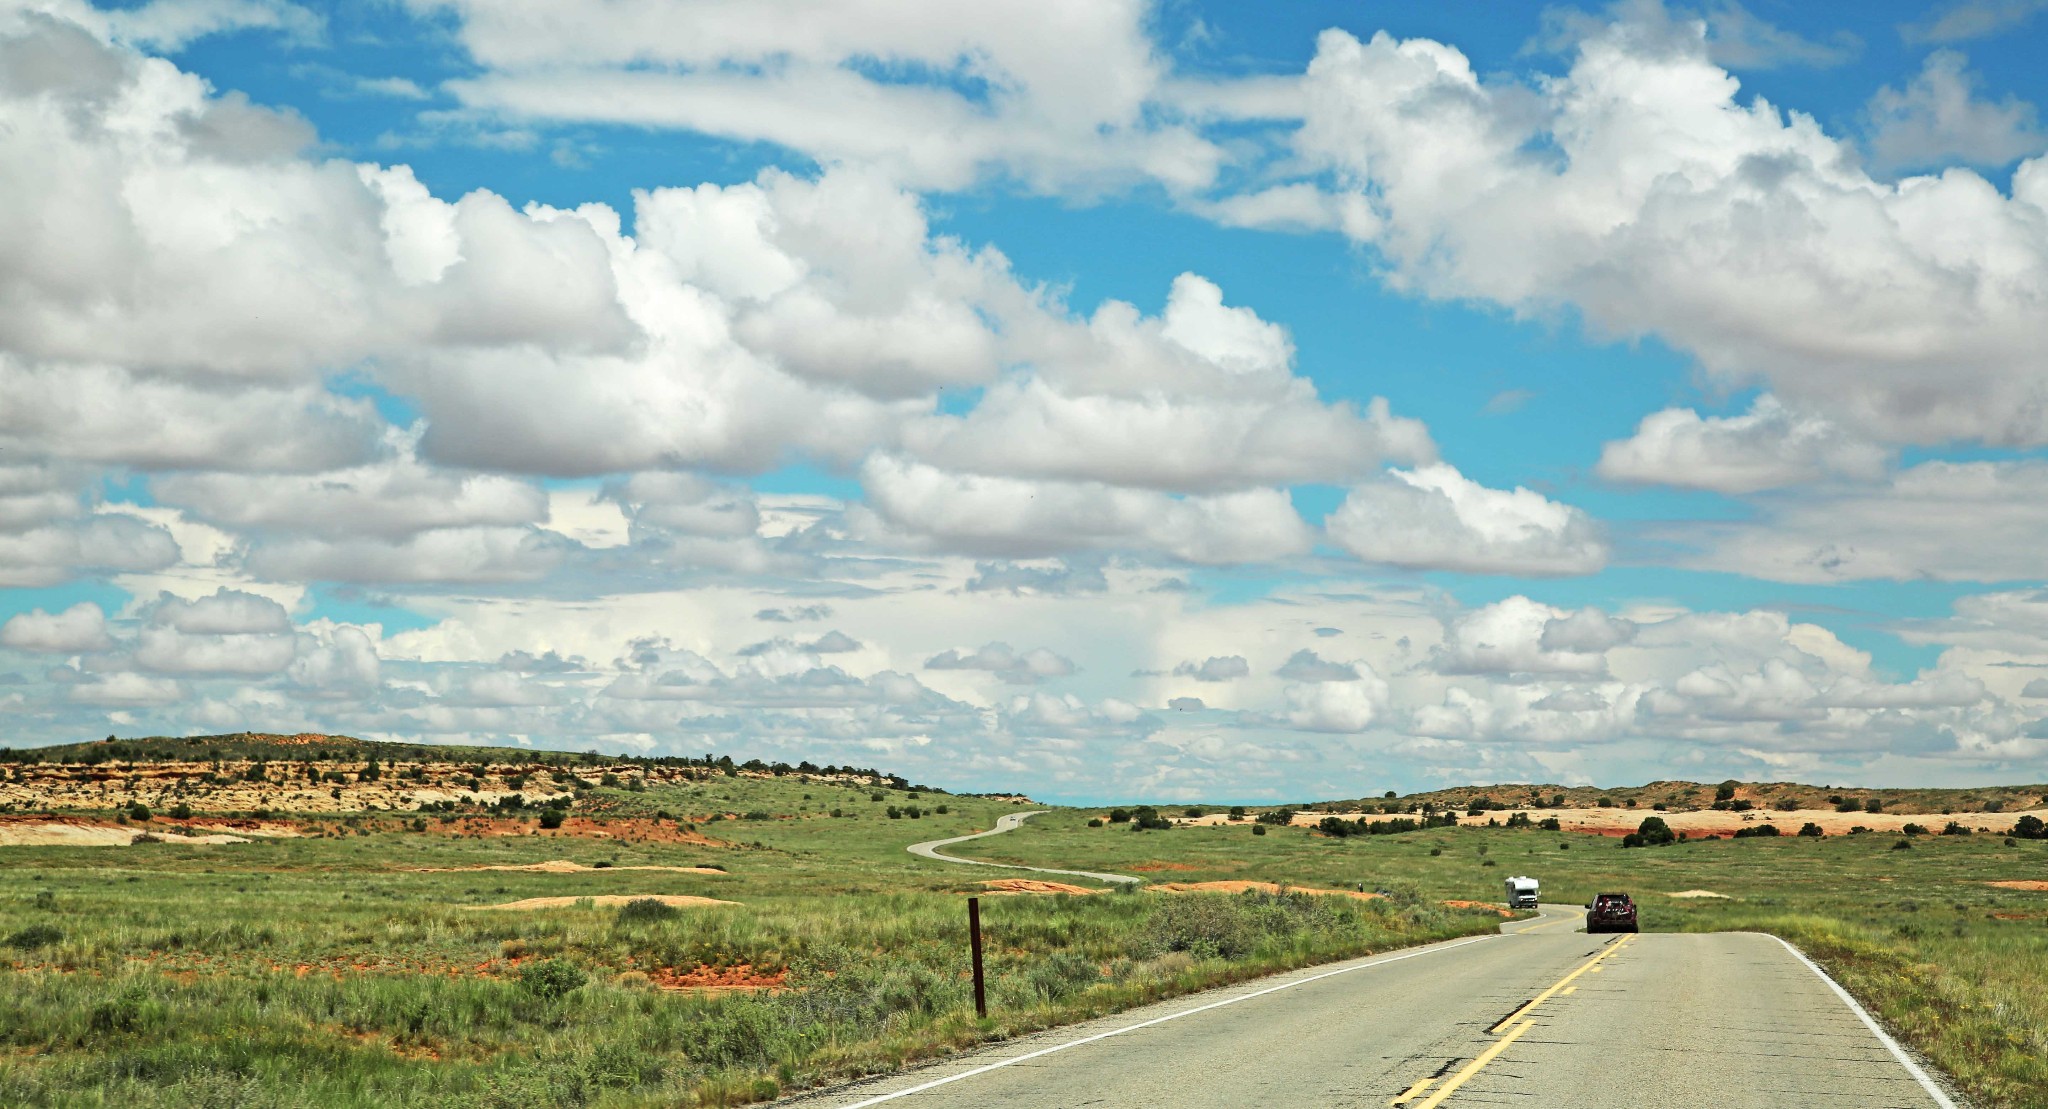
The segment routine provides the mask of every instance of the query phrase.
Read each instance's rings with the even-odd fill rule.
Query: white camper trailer
[[[1525,877],[1509,877],[1505,882],[1507,903],[1510,908],[1518,910],[1526,909],[1533,910],[1537,908],[1539,897],[1539,883],[1535,878]]]

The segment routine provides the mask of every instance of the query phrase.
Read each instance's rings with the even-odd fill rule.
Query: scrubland
[[[541,828],[547,809],[464,802],[451,812],[223,813],[175,818],[72,810],[63,818],[134,831],[135,845],[0,847],[0,1105],[336,1106],[728,1105],[895,1067],[954,1048],[1288,967],[1491,929],[1497,915],[1445,907],[1412,891],[1373,901],[1285,894],[1174,896],[1146,893],[990,896],[983,902],[991,1016],[978,1021],[970,1000],[965,893],[991,894],[980,874],[908,856],[906,843],[985,828],[1015,804],[860,781],[716,773],[635,783],[624,766],[588,774],[559,827]],[[164,829],[209,821],[259,824],[234,843],[148,842]],[[497,908],[536,898],[544,908]]]

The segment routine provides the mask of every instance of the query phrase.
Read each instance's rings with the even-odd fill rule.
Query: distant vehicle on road
[[[1585,928],[1587,933],[1600,933],[1617,932],[1634,933],[1639,931],[1636,907],[1627,893],[1600,893],[1589,903]]]
[[[1532,877],[1518,876],[1505,879],[1505,884],[1508,908],[1518,910],[1526,909],[1533,910],[1538,907],[1539,893],[1539,882]]]

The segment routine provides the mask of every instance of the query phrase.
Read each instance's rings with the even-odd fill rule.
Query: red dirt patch
[[[1995,887],[2010,889],[2032,891],[2048,891],[2048,881],[2034,880],[2000,880],[1987,883]]]
[[[986,879],[981,884],[996,894],[1065,894],[1086,895],[1105,892],[1097,888],[1087,888],[1060,882],[1020,878]]]
[[[758,972],[750,964],[741,964],[727,967],[698,966],[679,972],[672,968],[659,968],[648,973],[649,980],[659,988],[667,990],[722,992],[729,991],[778,991],[786,988],[787,970],[782,968],[772,972]]]

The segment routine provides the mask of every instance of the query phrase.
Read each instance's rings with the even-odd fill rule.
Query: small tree
[[[2048,839],[2048,822],[2044,822],[2041,818],[2029,814],[2019,817],[2008,834],[2015,838],[2035,840]]]
[[[565,817],[565,811],[559,808],[549,807],[542,811],[539,818],[539,826],[544,829],[558,829],[563,825]]]
[[[1722,782],[1716,789],[1715,800],[1720,801],[1729,801],[1734,799],[1739,783],[1733,779]]]
[[[1645,818],[1640,824],[1637,831],[1624,837],[1623,847],[1663,846],[1676,842],[1676,836],[1662,817],[1651,816]]]
[[[1799,831],[1797,836],[1809,838],[1820,838],[1824,836],[1824,830],[1815,822],[1806,822]]]

